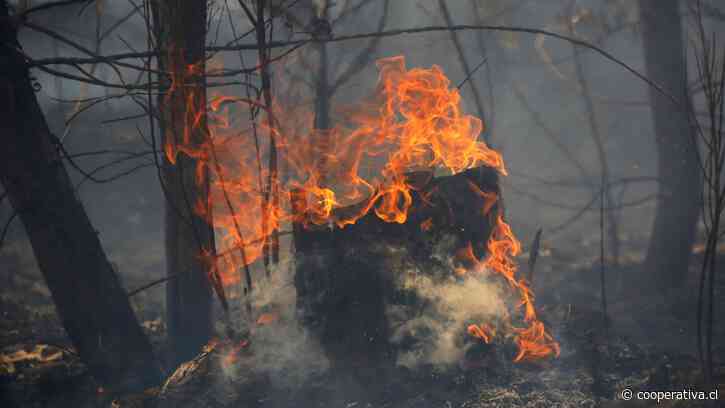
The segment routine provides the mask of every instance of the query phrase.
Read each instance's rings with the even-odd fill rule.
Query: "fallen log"
[[[354,224],[343,227],[314,226],[301,222],[294,226],[294,240],[296,248],[296,270],[297,308],[302,324],[318,337],[332,365],[340,367],[377,367],[395,365],[398,346],[393,342],[389,310],[397,306],[416,308],[419,301],[414,294],[401,289],[400,280],[406,273],[422,273],[435,280],[450,279],[452,256],[471,246],[477,259],[485,257],[485,244],[491,235],[496,215],[502,210],[497,171],[488,167],[479,167],[455,175],[433,178],[430,173],[409,173],[407,183],[415,186],[412,192],[412,203],[406,221],[402,224],[384,222],[372,210]],[[302,194],[293,194],[293,208],[306,208]],[[340,217],[360,209],[351,207],[337,210]]]

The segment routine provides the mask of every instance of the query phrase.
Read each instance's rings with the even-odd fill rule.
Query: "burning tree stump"
[[[407,69],[402,56],[377,60],[380,75],[373,94],[355,106],[342,109],[337,128],[322,130],[311,128],[306,113],[272,104],[277,120],[267,126],[250,128],[265,132],[273,143],[262,149],[249,143],[257,137],[240,137],[222,106],[242,99],[222,96],[211,101],[209,113],[215,124],[213,142],[199,146],[189,143],[178,148],[194,157],[210,159],[205,168],[212,169],[210,201],[194,206],[214,227],[224,249],[214,254],[201,253],[224,283],[233,284],[244,278],[248,292],[252,289],[251,273],[239,274],[240,269],[266,256],[280,228],[291,221],[294,231],[298,310],[303,325],[318,336],[333,365],[354,365],[356,360],[368,366],[395,361],[397,343],[416,343],[402,348],[406,358],[413,353],[430,351],[419,346],[424,337],[442,340],[446,349],[458,354],[458,326],[463,340],[468,335],[489,343],[498,331],[518,345],[517,362],[559,353],[557,344],[537,318],[528,281],[517,278],[515,257],[522,248],[501,215],[497,174],[506,174],[503,157],[480,140],[484,122],[461,111],[461,96],[439,67]],[[490,271],[519,296],[518,309],[523,311],[522,321],[513,322],[497,287],[484,285]],[[456,298],[486,300],[463,311],[451,304],[443,290],[457,292]],[[455,285],[452,278],[467,270],[483,271],[482,279],[460,279],[462,285]],[[278,167],[271,162],[266,169],[258,160],[262,157],[274,157],[285,170],[285,177],[277,178]],[[435,169],[448,169],[454,176],[432,178]],[[426,311],[436,315],[435,327],[424,325]],[[278,197],[289,194],[291,206]],[[434,335],[419,335],[424,330],[433,331]],[[407,173],[417,168],[428,172]],[[447,363],[459,358],[450,354]]]
[[[389,308],[396,305],[414,305],[416,300],[396,285],[401,273],[415,269],[435,279],[448,279],[451,275],[450,257],[436,257],[442,250],[451,256],[468,248],[480,248],[472,254],[479,259],[485,255],[482,251],[492,232],[496,216],[503,208],[499,203],[500,191],[497,172],[490,167],[479,167],[451,176],[432,178],[430,173],[408,173],[406,182],[415,186],[412,192],[412,203],[405,223],[389,223],[382,220],[372,211],[353,224],[343,228],[295,224],[295,238],[297,261],[295,281],[298,308],[303,324],[318,336],[333,366],[343,367],[391,365],[396,362],[396,348],[391,340]],[[303,197],[293,194],[293,207],[304,208]],[[356,212],[357,208],[345,207],[339,213]]]

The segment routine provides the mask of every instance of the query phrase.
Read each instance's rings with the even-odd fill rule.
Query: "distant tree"
[[[659,195],[652,233],[645,261],[646,277],[662,290],[676,288],[683,283],[687,273],[700,210],[700,199],[702,191],[702,180],[692,136],[693,129],[688,118],[686,107],[690,106],[690,97],[687,87],[686,53],[678,0],[639,0],[646,74],[649,78],[659,84],[678,100],[682,106],[677,106],[664,95],[653,88],[649,89],[657,152],[657,164],[659,181]]]
[[[314,96],[314,128],[320,131],[318,137],[325,137],[326,131],[335,126],[331,117],[334,96],[357,75],[374,60],[375,53],[381,43],[382,37],[372,37],[363,48],[338,47],[334,48],[325,41],[313,42],[314,52],[307,55],[315,56],[316,61],[310,62],[304,54],[302,66],[309,68],[306,73],[310,79],[302,83],[309,85]],[[324,40],[332,37],[335,31],[346,19],[359,18],[363,9],[374,3],[369,0],[364,0],[354,4],[346,3],[344,8],[335,15],[331,15],[330,10],[334,4],[328,0],[324,0],[318,3],[311,1],[302,2],[301,6],[287,13],[288,19],[300,29],[308,31],[314,39]],[[375,33],[383,31],[388,22],[390,0],[385,0],[380,6],[381,11],[376,23]],[[349,62],[342,63],[348,58]]]

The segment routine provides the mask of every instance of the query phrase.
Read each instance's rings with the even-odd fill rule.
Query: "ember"
[[[272,313],[264,313],[259,316],[256,322],[257,325],[267,325],[276,322],[279,318],[280,317],[276,314]]]
[[[406,69],[403,56],[378,60],[377,65],[380,73],[375,95],[344,114],[338,127],[325,131],[324,138],[313,128],[310,114],[276,104],[272,108],[273,125],[255,129],[259,134],[276,139],[280,167],[288,170],[288,174],[278,178],[272,189],[280,198],[295,195],[300,199],[295,206],[283,200],[264,200],[264,180],[271,180],[272,169],[258,167],[258,155],[270,155],[269,151],[258,151],[251,131],[232,114],[232,104],[254,102],[239,98],[218,95],[210,103],[209,138],[200,146],[190,143],[164,146],[170,162],[180,153],[199,159],[198,178],[211,173],[212,189],[208,203],[196,203],[196,211],[207,218],[221,237],[222,248],[217,255],[203,254],[210,264],[211,276],[220,276],[223,283],[229,285],[240,281],[240,267],[259,259],[273,232],[292,222],[321,225],[332,223],[341,228],[354,223],[370,212],[388,223],[405,223],[413,201],[411,193],[419,188],[408,176],[413,171],[441,171],[455,174],[480,166],[487,166],[507,175],[501,155],[478,139],[484,128],[482,121],[461,111],[461,97],[439,67]],[[514,328],[519,353],[515,361],[529,360],[558,354],[558,346],[537,318],[533,303],[533,295],[526,281],[517,278],[515,258],[521,246],[500,214],[496,219],[492,236],[483,249],[488,253],[486,260],[477,260],[471,242],[465,254],[467,270],[491,270],[501,275],[519,295],[526,328]],[[481,216],[487,216],[498,199],[497,194],[482,191],[472,183],[470,187],[482,200]],[[188,126],[199,126],[200,116],[190,98],[186,113]],[[488,342],[495,333],[480,326],[469,328],[471,335]],[[174,79],[174,84],[181,83],[186,75],[194,71],[192,67]],[[419,227],[426,232],[433,227],[432,220],[425,220]],[[355,205],[356,211],[339,212],[335,210]],[[264,314],[258,321],[258,325],[270,322]],[[468,273],[457,269],[456,274]]]
[[[484,324],[477,325],[473,324],[468,326],[467,330],[470,335],[474,337],[478,338],[482,340],[487,344],[492,341],[492,337],[496,334],[495,329],[491,326]]]
[[[238,355],[241,350],[249,346],[249,341],[243,340],[231,346],[224,356],[222,360],[222,364],[224,367],[228,367],[232,365],[236,362],[239,357]]]

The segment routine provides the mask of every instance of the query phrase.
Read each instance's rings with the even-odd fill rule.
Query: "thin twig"
[[[488,59],[488,57],[484,57],[478,65],[477,63],[476,67],[468,73],[467,73],[465,78],[458,84],[456,88],[460,90],[463,86],[467,82],[471,79],[472,75],[476,73],[481,67],[487,63]]]
[[[1,232],[0,233],[0,249],[3,247],[5,239],[9,230],[11,224],[18,214],[18,211],[14,211],[5,223]]]
[[[127,297],[132,297],[143,291],[147,290],[167,281],[177,278],[179,274],[173,274],[155,280],[148,283],[138,288],[131,291],[127,292]]]
[[[585,76],[583,64],[579,55],[574,53],[574,60],[576,80],[578,86],[581,91],[582,96],[587,115],[587,120],[589,127],[592,140],[595,146],[600,167],[600,186],[604,189],[604,193],[600,199],[606,200],[606,204],[610,208],[615,206],[609,186],[610,171],[605,147],[603,138],[597,118],[589,83]],[[610,240],[612,247],[612,257],[616,266],[619,255],[619,245],[617,215],[616,213],[608,213]],[[567,19],[570,34],[574,35],[574,28],[571,19]],[[604,272],[604,255],[602,255],[602,275]],[[607,306],[603,291],[603,309]],[[603,218],[604,211],[602,208],[601,214]],[[604,207],[605,203],[602,201],[601,206]],[[603,238],[607,234],[602,233]]]
[[[714,308],[715,298],[716,274],[718,267],[717,247],[721,235],[721,221],[725,207],[725,188],[722,184],[722,176],[725,165],[725,141],[723,137],[725,102],[725,48],[718,52],[719,45],[715,36],[710,37],[706,35],[703,20],[703,3],[699,0],[693,7],[698,42],[695,46],[695,59],[698,75],[703,85],[703,91],[707,108],[709,126],[706,132],[696,119],[694,109],[689,113],[696,125],[697,136],[693,136],[693,142],[697,143],[698,138],[703,141],[705,158],[701,161],[704,178],[707,182],[703,191],[702,214],[705,227],[706,245],[700,272],[698,292],[697,323],[697,342],[698,354],[705,383],[710,387],[714,387],[713,356],[713,332],[715,312]]]
[[[533,285],[533,281],[535,268],[539,253],[541,239],[543,228],[539,228],[536,233],[529,252],[529,260],[528,264],[529,270],[528,280],[530,285]]]
[[[54,8],[67,6],[77,4],[86,3],[90,3],[95,0],[60,0],[62,1],[47,2],[34,7],[28,9],[21,13],[20,16],[23,19],[27,18],[30,15],[42,11],[48,11]]]
[[[272,231],[268,231],[270,214],[272,207],[277,205],[279,199],[277,191],[278,175],[277,150],[277,144],[275,130],[275,121],[272,109],[271,78],[267,61],[270,57],[271,48],[267,47],[267,36],[264,17],[264,0],[257,0],[257,7],[256,23],[259,65],[261,66],[262,95],[266,111],[267,126],[269,130],[270,148],[268,167],[269,173],[264,198],[262,202],[262,233],[265,237],[269,232],[271,235],[270,240],[264,244],[263,249],[264,256],[263,260],[267,277],[271,275],[269,264],[270,249],[274,255],[272,261],[276,263],[279,249],[277,243],[276,228],[272,227]],[[242,6],[252,20],[253,18],[247,7]]]

